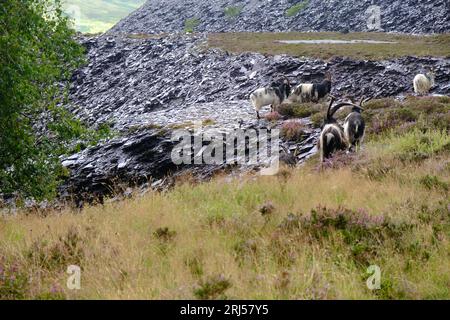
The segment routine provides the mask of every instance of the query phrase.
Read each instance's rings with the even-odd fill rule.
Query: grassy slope
[[[422,56],[450,56],[450,34],[439,35],[426,37],[380,33],[353,33],[345,34],[329,32],[323,33],[308,33],[290,32],[288,33],[221,33],[209,35],[209,45],[212,47],[219,47],[232,52],[260,52],[266,54],[286,54],[294,56],[301,56],[316,57],[326,59],[336,56],[346,56],[359,59],[370,59],[374,60],[385,59],[400,57],[407,55]],[[398,42],[397,44],[287,44],[276,43],[277,40],[321,40],[319,39],[346,40],[372,40]]]
[[[339,155],[332,168],[318,173],[316,158],[297,170],[284,168],[278,176],[233,179],[218,177],[211,182],[199,185],[185,183],[166,193],[152,193],[133,199],[85,209],[81,212],[48,213],[45,217],[35,214],[4,217],[0,220],[0,263],[6,271],[16,266],[8,275],[14,274],[18,280],[34,275],[32,284],[18,281],[9,283],[9,297],[74,298],[144,298],[161,299],[176,298],[324,299],[337,298],[389,299],[450,298],[450,140],[448,122],[437,121],[450,113],[449,98],[419,99],[410,98],[404,106],[390,100],[374,101],[367,107],[370,126],[380,128],[376,133],[370,133],[364,151],[356,156]],[[73,263],[82,266],[82,290],[75,292],[65,290],[66,266]],[[373,264],[380,266],[382,271],[382,290],[369,291],[365,284],[367,266]],[[411,110],[410,125],[403,125],[389,119],[397,119],[405,106]],[[319,210],[317,214],[320,223],[311,223],[306,217],[317,206],[325,206],[338,212]],[[260,212],[260,207],[270,201],[274,208],[264,217]],[[355,222],[347,209],[355,211],[358,217],[368,214],[365,221]],[[376,218],[382,216],[388,219],[383,223]],[[0,298],[8,296],[1,288]],[[286,222],[289,213],[296,215]],[[341,220],[335,217],[342,213]]]
[[[68,8],[75,6],[79,8],[81,14],[80,18],[76,23],[77,30],[86,33],[91,33],[104,32],[110,28],[121,19],[125,17],[130,13],[140,7],[146,0],[92,0],[88,1],[84,0],[65,0],[65,7]]]

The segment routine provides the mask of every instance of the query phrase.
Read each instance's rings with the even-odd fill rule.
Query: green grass
[[[290,32],[286,33],[218,33],[209,35],[209,47],[218,47],[228,51],[236,53],[249,52],[258,52],[271,55],[284,54],[301,57],[315,57],[323,59],[329,59],[335,56],[342,56],[360,59],[380,60],[412,55],[415,56],[435,56],[450,57],[450,34],[437,35],[431,36],[419,36],[379,33],[352,33],[346,34],[331,32],[309,33]],[[391,44],[369,44],[365,43],[349,44],[285,44],[277,42],[279,40],[372,40],[392,42],[398,42]]]
[[[121,19],[125,17],[130,13],[140,7],[146,0],[93,0],[89,1],[81,0],[64,0],[65,8],[73,18],[77,17],[79,19],[75,22],[75,26],[78,31],[85,33],[97,33],[106,31],[116,24]],[[78,12],[79,15],[73,13]]]
[[[296,4],[289,8],[286,12],[286,16],[288,17],[292,17],[296,16],[299,12],[306,8],[309,4],[309,1],[307,0],[301,2]]]
[[[242,6],[231,6],[226,8],[225,7],[224,13],[227,17],[234,18],[238,17],[241,13],[243,8]]]
[[[416,113],[423,106],[432,106],[407,127],[400,123],[392,124],[375,134],[369,134],[361,152],[355,155],[336,155],[333,166],[320,171],[315,157],[299,168],[282,167],[277,176],[265,177],[250,175],[233,178],[217,176],[210,182],[198,184],[186,177],[171,190],[162,193],[152,192],[119,202],[112,202],[79,210],[19,212],[16,216],[0,216],[0,268],[7,277],[0,277],[0,299],[324,299],[450,299],[450,202],[449,198],[450,168],[449,131],[429,123],[425,130],[423,122],[439,115],[446,98],[410,98],[398,105],[389,99],[373,101],[365,108],[387,114],[391,109],[410,108]],[[82,267],[82,288],[78,292],[66,289],[68,263]],[[371,291],[366,287],[367,270],[370,265],[380,266],[382,274],[380,290]]]
[[[189,33],[193,33],[195,30],[200,24],[200,20],[197,18],[189,18],[191,19],[186,19],[185,24],[185,32]]]

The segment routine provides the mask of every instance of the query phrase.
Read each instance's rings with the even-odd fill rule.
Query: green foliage
[[[421,177],[420,183],[426,188],[430,190],[439,190],[443,192],[448,192],[450,189],[449,183],[442,181],[439,177],[431,175],[427,175],[422,178]]]
[[[280,106],[278,110],[280,114],[289,118],[306,118],[316,114],[322,110],[327,108],[322,105],[310,103],[285,103]]]
[[[198,299],[203,300],[226,299],[225,292],[232,286],[231,282],[222,275],[218,276],[210,277],[204,280],[200,281],[198,288],[194,290],[194,294]]]
[[[19,300],[24,299],[28,290],[28,278],[26,274],[20,268],[18,264],[14,264],[8,263],[4,257],[0,257],[0,300]]]
[[[197,18],[190,18],[192,19],[187,19],[185,22],[185,32],[189,33],[193,33],[195,30],[200,24],[200,20]]]
[[[286,12],[286,16],[288,17],[292,17],[296,16],[299,12],[307,7],[309,3],[309,0],[306,0],[296,4],[289,8]]]
[[[241,6],[231,6],[226,8],[225,8],[224,12],[227,17],[233,18],[237,17],[241,14],[243,7]]]
[[[66,83],[74,69],[83,63],[83,49],[73,38],[74,32],[69,26],[69,20],[62,12],[59,0],[36,0],[24,1],[9,0],[3,1],[0,10],[0,183],[0,193],[20,192],[23,196],[30,196],[40,199],[53,197],[63,171],[58,158],[62,153],[61,142],[70,135],[77,135],[81,129],[75,120],[49,125],[51,135],[40,133],[36,128],[46,126],[42,114],[53,116],[58,114],[59,106],[64,100],[64,88],[60,83]],[[64,132],[69,124],[71,134]]]
[[[95,33],[104,32],[115,25],[118,22],[132,12],[140,7],[146,0],[92,0],[88,1],[84,0],[64,0],[64,10],[73,18],[77,18],[76,24],[75,26],[78,31],[85,33]],[[79,16],[76,16],[73,8],[80,8]]]
[[[390,139],[390,144],[385,150],[401,161],[419,161],[427,159],[437,155],[441,153],[450,151],[450,137],[447,132],[438,130],[430,130],[424,131],[414,128],[412,131],[408,132],[402,136],[393,135]]]

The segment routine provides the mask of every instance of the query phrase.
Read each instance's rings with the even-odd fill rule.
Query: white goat
[[[307,102],[318,102],[322,99],[326,98],[330,94],[332,87],[332,78],[331,73],[327,72],[325,75],[325,80],[321,83],[304,83],[297,86],[290,97],[289,96],[289,101],[292,102],[306,103]]]
[[[416,75],[413,82],[414,88],[415,93],[419,95],[424,95],[428,94],[430,90],[435,84],[435,73],[432,71],[424,75],[425,74],[420,74]]]
[[[291,88],[289,81],[286,78],[281,85],[278,86],[274,84],[270,87],[257,89],[250,95],[250,99],[252,104],[255,109],[257,114],[257,118],[260,119],[259,111],[265,106],[271,106],[272,111],[276,108],[280,106],[283,101],[289,97]]]
[[[335,98],[331,96],[331,101],[327,113],[318,142],[318,148],[320,152],[320,160],[322,164],[325,159],[331,158],[334,152],[347,149],[348,147],[345,137],[343,129],[338,122],[333,116],[339,109],[349,104],[347,103],[340,103],[333,107],[333,105]]]

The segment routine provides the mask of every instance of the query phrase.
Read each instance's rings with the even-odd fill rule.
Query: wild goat
[[[363,104],[372,99],[370,98],[365,100],[362,98],[359,106],[352,103],[347,104],[352,107],[352,111],[346,118],[344,122],[344,135],[347,142],[349,146],[349,151],[353,150],[358,151],[364,138],[365,132],[365,122],[363,118],[361,112],[365,110],[362,108]]]
[[[301,84],[297,86],[289,99],[290,101],[303,103],[308,102],[318,102],[322,99],[327,97],[330,94],[332,86],[332,80],[331,73],[326,73],[325,78],[322,83],[318,84],[307,83],[305,84]]]
[[[336,120],[333,116],[339,109],[347,105],[349,103],[342,103],[335,105],[337,106],[332,107],[335,100],[332,96],[330,104],[327,111],[327,115],[320,135],[318,144],[318,148],[320,152],[320,160],[322,164],[324,160],[331,157],[333,153],[339,150],[345,150],[347,146],[346,140],[344,134],[343,129]]]
[[[262,88],[256,90],[250,95],[250,99],[252,104],[256,111],[257,117],[260,120],[260,116],[259,112],[262,107],[270,105],[272,112],[281,105],[283,101],[287,99],[291,92],[291,86],[289,81],[286,77],[281,84],[273,83],[270,87]]]
[[[435,84],[435,73],[433,69],[425,75],[424,74],[420,74],[416,75],[413,82],[414,88],[415,93],[418,95],[424,95],[428,94],[430,90]]]

